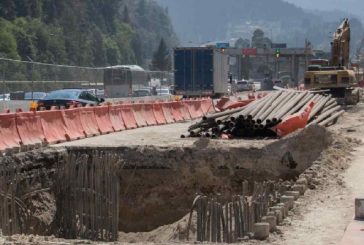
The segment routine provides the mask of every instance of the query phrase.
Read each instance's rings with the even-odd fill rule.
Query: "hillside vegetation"
[[[51,63],[87,66],[102,66],[122,64],[138,64],[148,68],[150,60],[163,37],[168,47],[175,45],[177,39],[165,9],[161,8],[158,4],[151,0],[50,0],[1,0],[0,5],[0,55],[8,58],[25,60],[29,58],[35,61]]]

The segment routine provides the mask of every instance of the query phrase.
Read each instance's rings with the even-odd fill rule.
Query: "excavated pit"
[[[241,184],[244,179],[251,182],[266,180],[293,179],[309,167],[332,142],[334,138],[325,128],[314,126],[295,133],[281,140],[236,140],[228,141],[201,139],[192,139],[180,140],[180,144],[174,139],[173,144],[140,144],[137,139],[121,145],[112,146],[108,145],[91,145],[76,144],[62,145],[42,151],[40,150],[2,158],[0,161],[3,166],[20,168],[18,173],[28,177],[27,184],[21,184],[28,187],[22,192],[34,192],[27,199],[26,205],[34,215],[30,232],[45,235],[57,233],[57,209],[55,191],[57,187],[54,177],[67,155],[71,153],[92,155],[96,151],[109,152],[117,156],[121,161],[120,168],[117,172],[120,181],[119,192],[119,219],[118,230],[125,232],[139,232],[150,231],[160,226],[172,223],[180,219],[188,213],[196,193],[213,194],[221,194],[223,198],[241,192]]]

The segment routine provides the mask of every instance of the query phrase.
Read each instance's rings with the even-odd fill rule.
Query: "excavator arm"
[[[332,52],[331,62],[331,66],[339,67],[341,66],[348,67],[349,63],[350,49],[350,23],[348,19],[344,19],[344,20],[333,35],[333,40],[331,44]]]

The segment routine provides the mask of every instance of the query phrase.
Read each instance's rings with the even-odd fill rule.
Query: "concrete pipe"
[[[326,106],[325,107],[322,111],[321,114],[322,114],[328,111],[329,110],[330,110],[335,107],[339,105],[336,103]]]
[[[287,95],[287,93],[281,93],[280,96],[277,97],[266,110],[266,111],[262,113],[259,117],[262,121],[265,121],[273,110],[275,110],[278,104],[282,102],[281,101],[285,99]]]
[[[331,99],[331,95],[328,96],[320,101],[317,105],[315,105],[311,112],[309,116],[309,120],[307,121],[311,121],[324,107],[327,102]]]
[[[287,112],[286,116],[283,117],[283,119],[284,119],[290,115],[291,115],[297,112],[302,109],[303,105],[304,106],[314,98],[314,95],[309,93],[308,93],[301,99],[302,100],[298,102],[297,105],[294,106],[291,110]]]
[[[323,113],[314,120],[307,125],[317,124],[321,122],[327,118],[334,113],[341,110],[341,106],[337,106]]]
[[[295,96],[289,101],[288,100],[286,104],[283,108],[277,112],[276,118],[280,119],[287,115],[287,113],[299,103],[306,94],[304,93],[300,93]]]
[[[270,100],[266,102],[264,106],[255,117],[258,119],[260,119],[261,115],[265,113],[272,104],[282,93],[281,91],[279,92],[271,93],[274,95],[269,99]]]
[[[260,100],[263,100],[258,104],[257,105],[249,114],[254,118],[262,109],[269,101],[269,99],[273,96],[272,95],[268,96],[267,96]]]
[[[292,98],[296,96],[296,93],[294,92],[289,92],[283,100],[278,104],[277,104],[275,109],[273,110],[272,111],[267,117],[268,118],[276,117],[277,112],[281,110],[282,108],[286,106],[286,105]]]
[[[345,111],[343,110],[341,111],[340,111],[331,116],[325,120],[319,123],[320,126],[326,126],[332,123],[340,117],[341,115],[345,113]]]

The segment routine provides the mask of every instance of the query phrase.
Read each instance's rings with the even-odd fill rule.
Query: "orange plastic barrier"
[[[248,95],[248,99],[256,99],[256,97],[254,93],[249,93]]]
[[[219,109],[219,110],[223,110],[224,106],[230,101],[230,98],[228,97],[223,97],[219,99],[216,104],[215,107]]]
[[[121,115],[121,106],[119,105],[115,106],[110,106],[109,109],[109,114],[112,125],[114,130],[117,131],[121,131],[126,129],[125,126],[124,121]]]
[[[192,119],[194,119],[202,117],[204,114],[201,108],[201,101],[199,100],[187,100],[183,102],[186,104]]]
[[[143,107],[143,111],[144,117],[148,125],[148,126],[157,125],[157,121],[154,114],[153,108],[153,104],[151,103],[145,103]]]
[[[154,103],[153,106],[153,110],[155,117],[156,120],[158,125],[165,124],[167,123],[165,122],[167,122],[164,114],[162,108],[162,104],[160,103]]]
[[[127,129],[137,128],[137,125],[132,108],[132,105],[128,104],[122,104],[121,107],[121,115]]]
[[[109,133],[114,132],[113,126],[111,121],[110,119],[109,110],[109,106],[96,106],[98,107],[94,107],[94,112],[96,121],[99,129],[102,134],[106,134]]]
[[[16,113],[16,122],[19,135],[21,140],[21,144],[26,145],[32,145],[45,142],[45,138],[40,117],[36,112],[18,112],[20,113]]]
[[[176,122],[183,121],[184,119],[184,118],[182,114],[181,109],[183,108],[183,104],[180,102],[174,101],[176,102],[171,102],[172,108],[172,113],[173,117]]]
[[[134,103],[136,104],[132,104],[132,107],[134,114],[135,119],[137,123],[138,127],[144,127],[148,125],[146,120],[144,116],[143,109],[143,104],[141,103]]]
[[[299,112],[289,117],[275,127],[274,128],[275,131],[279,137],[282,137],[287,135],[299,129],[306,127],[308,120],[310,114],[315,102],[312,101],[305,109],[303,112]]]
[[[172,106],[171,103],[173,102],[163,102],[161,103],[163,112],[167,123],[173,123],[175,122],[172,112],[173,108],[172,110]]]
[[[40,116],[40,118],[46,142],[50,144],[58,143],[67,141],[66,134],[67,134],[66,130],[66,126],[63,115],[62,116],[62,111],[58,110],[50,110],[46,111],[40,111],[36,113]]]
[[[181,105],[180,112],[181,110],[181,114],[184,120],[191,120],[191,116],[188,109],[188,105],[182,101],[180,101]]]
[[[94,108],[90,107],[82,107],[84,108],[79,108],[80,117],[81,125],[82,126],[87,137],[91,136],[95,136],[100,134],[100,132],[96,119],[94,111]]]
[[[16,126],[16,117],[15,113],[7,113],[5,114],[0,114],[0,151],[2,151],[6,149],[10,149],[14,147],[19,147],[20,145],[21,140],[18,134],[18,132]]]
[[[73,140],[85,138],[86,136],[85,132],[82,126],[80,114],[80,108],[74,108],[72,109],[62,110],[63,118],[65,122],[66,128],[66,134],[67,140]]]
[[[201,102],[201,108],[204,114],[205,115],[206,115],[211,112],[215,112],[212,99],[203,99]]]
[[[243,107],[256,100],[254,99],[248,99],[246,100],[237,101],[233,102],[231,101],[227,103],[226,103],[222,111],[233,109],[241,107]]]

